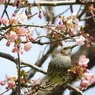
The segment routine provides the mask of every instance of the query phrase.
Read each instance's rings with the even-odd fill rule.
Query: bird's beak
[[[71,49],[72,49],[77,46],[79,45],[73,45],[69,47],[71,47]]]

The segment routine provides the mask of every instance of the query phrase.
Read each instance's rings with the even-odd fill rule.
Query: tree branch
[[[68,88],[75,91],[76,93],[77,91],[77,95],[84,95],[82,91],[75,87],[69,84],[66,85],[67,87]]]
[[[20,60],[21,62],[21,64],[26,65],[40,72],[44,74],[48,73],[37,66],[31,63],[30,63]],[[0,57],[5,58],[13,62],[17,63],[17,61],[18,59],[14,57],[9,54],[1,52],[0,53]]]
[[[18,78],[17,91],[18,95],[22,94],[21,93],[21,89],[20,91],[21,88],[21,85],[20,76],[21,64],[20,57],[20,53],[17,53],[18,59],[17,57],[18,60],[16,65],[17,65]],[[20,50],[19,46],[18,45],[18,50]]]
[[[95,17],[95,15],[91,15],[93,16],[89,16],[82,19],[80,19],[80,21],[84,21],[92,18]]]
[[[35,6],[39,6],[37,5],[44,6],[55,6],[68,5],[73,4],[71,5],[80,4],[87,5],[91,4],[95,4],[95,2],[88,2],[90,3],[86,2],[76,2],[76,0],[70,0],[66,1],[47,1],[33,2],[29,2],[29,5],[30,7]],[[26,5],[22,5],[20,6],[21,8],[26,7],[28,7],[27,3]],[[11,6],[12,6],[14,2],[12,1],[8,4]]]
[[[78,16],[79,20],[81,18],[86,11],[89,5],[88,4]]]

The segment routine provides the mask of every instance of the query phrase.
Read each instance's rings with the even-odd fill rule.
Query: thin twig
[[[73,8],[71,3],[70,6],[71,13],[73,13]]]
[[[82,91],[75,87],[70,84],[65,85],[68,87],[66,88],[68,88],[75,91],[76,93],[77,91],[77,95],[84,95]]]
[[[79,20],[81,18],[87,9],[89,5],[86,5],[86,6],[83,10],[78,16]]]
[[[18,94],[16,95],[21,95],[21,91],[20,90],[21,86],[20,79],[20,67],[21,69],[20,65],[21,67],[20,56],[19,50],[20,50],[18,45],[18,54],[17,52],[18,60],[17,65],[18,75],[18,79],[17,92]]]
[[[20,9],[20,6],[19,8],[18,6],[14,12],[15,15]]]
[[[2,14],[1,19],[4,15],[5,12],[9,20],[9,17],[7,11],[8,4],[10,3],[10,0],[8,0],[8,2],[5,0],[5,8]]]
[[[68,8],[64,11],[61,13],[60,13],[53,18],[55,18],[63,14],[69,10],[70,8],[71,7]]]
[[[84,21],[92,18],[95,17],[95,15],[91,16],[89,16],[82,19],[80,19],[80,21]]]
[[[7,89],[7,90],[1,93],[0,94],[1,95],[5,95],[3,94],[7,92],[11,89]]]
[[[78,15],[81,9],[82,5],[81,4],[77,13],[77,15]]]
[[[43,70],[34,64],[26,62],[22,60],[20,60],[21,64],[26,65],[36,70],[37,71],[42,72],[40,73],[46,74],[47,72]],[[9,54],[1,52],[0,53],[0,57],[5,58],[15,63],[17,63],[17,61],[18,59]]]

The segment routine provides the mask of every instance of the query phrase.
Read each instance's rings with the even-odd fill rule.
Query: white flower
[[[87,63],[89,62],[89,58],[86,58],[85,55],[81,55],[83,56],[80,56],[79,61],[79,65],[82,66],[87,67]]]
[[[22,23],[26,20],[27,20],[27,16],[26,16],[25,12],[20,13],[18,14],[19,22]]]
[[[75,12],[73,12],[71,16],[72,20],[72,21],[74,24],[78,24],[79,22],[79,20],[76,15],[78,14]]]
[[[79,19],[77,18],[73,18],[72,21],[74,24],[78,24],[79,23]]]
[[[30,50],[31,50],[32,46],[31,47],[31,42],[28,42],[24,44],[24,49],[26,52]]]
[[[79,45],[84,45],[85,44],[84,40],[85,42],[85,38],[82,36],[80,36],[80,37],[76,39],[76,44]]]

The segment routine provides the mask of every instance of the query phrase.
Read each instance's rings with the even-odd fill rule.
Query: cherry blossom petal
[[[90,85],[95,82],[95,74],[92,74],[86,73],[85,72],[84,77],[82,80],[80,87],[81,90],[85,89]]]
[[[10,33],[7,37],[6,35],[7,39],[11,42],[13,42],[17,39],[17,35],[14,31],[10,31]]]
[[[79,19],[78,18],[74,18],[73,20],[72,18],[72,22],[75,24],[78,24],[79,23]]]
[[[19,35],[23,35],[23,37],[26,33],[26,29],[23,27],[18,27],[18,33]]]
[[[10,89],[14,87],[16,85],[15,82],[13,82],[9,81],[8,84],[8,88],[10,88]]]
[[[57,26],[59,31],[60,30],[62,31],[66,30],[66,26],[62,24],[58,24]]]
[[[76,44],[79,45],[84,45],[85,44],[84,40],[85,42],[85,38],[82,36],[80,36],[80,37],[76,39]]]
[[[28,19],[25,13],[26,12],[23,12],[18,14],[19,20],[20,23],[24,23],[24,21]]]
[[[79,64],[80,66],[84,66],[87,67],[87,63],[89,62],[89,58],[87,58],[83,55],[81,56],[80,56],[79,60]]]
[[[30,50],[32,48],[31,43],[32,42],[26,42],[28,43],[24,44],[24,49],[26,52]]]
[[[7,19],[3,17],[3,18],[0,19],[1,24],[5,25],[8,24],[8,20]]]

